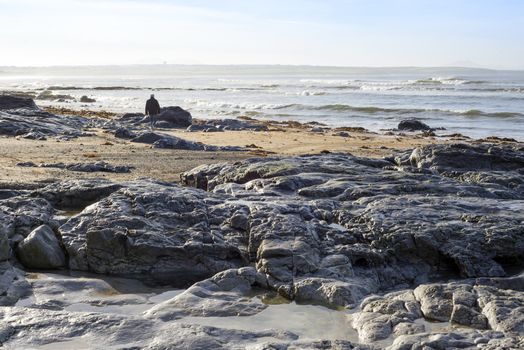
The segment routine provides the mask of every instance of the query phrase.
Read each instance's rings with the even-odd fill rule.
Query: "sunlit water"
[[[299,304],[261,290],[252,295],[252,301],[267,304],[267,308],[257,314],[249,316],[203,317],[186,316],[169,322],[184,324],[191,324],[228,329],[250,331],[276,330],[292,332],[302,341],[327,340],[348,340],[356,343],[362,342],[352,324],[353,313],[359,312],[359,308],[349,310],[343,309],[338,310],[319,305]],[[27,275],[28,282],[46,281],[52,284],[63,285],[65,281],[95,281],[101,279],[112,289],[110,293],[104,288],[99,289],[87,288],[78,288],[60,293],[53,292],[53,304],[64,305],[63,309],[72,312],[87,312],[141,317],[145,311],[182,293],[184,289],[175,289],[163,287],[150,287],[137,280],[82,273],[66,273],[62,274],[41,272]],[[96,341],[90,334],[50,343],[23,347],[27,349],[90,349]],[[445,321],[432,323],[419,318],[416,323],[424,326],[426,332],[446,333],[454,330],[458,327]],[[33,307],[50,296],[41,295],[38,293],[27,297],[17,302],[16,307]],[[391,336],[371,343],[376,346],[385,347],[390,345],[395,339]],[[4,344],[5,349],[14,349],[18,347],[9,343]],[[257,342],[276,340],[262,336]],[[115,344],[111,349],[123,348],[123,344]],[[168,324],[160,322],[159,327]]]
[[[221,118],[245,115],[257,118],[322,122],[334,126],[360,126],[376,131],[395,127],[401,119],[417,118],[436,128],[443,127],[450,133],[458,132],[473,137],[499,136],[512,137],[524,141],[524,71],[498,71],[474,69],[443,68],[336,68],[274,66],[164,66],[87,67],[73,68],[0,68],[0,90],[32,91],[38,94],[47,89],[57,95],[69,95],[77,99],[84,95],[94,98],[97,102],[90,104],[66,101],[58,104],[71,108],[86,108],[119,112],[140,112],[150,93],[155,93],[162,105],[179,105],[187,109],[197,118]],[[37,101],[42,105],[57,103],[48,101]]]

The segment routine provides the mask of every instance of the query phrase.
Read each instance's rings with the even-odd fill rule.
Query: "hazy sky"
[[[524,0],[147,0],[0,0],[0,65],[71,65],[94,64],[175,63],[234,64],[296,64],[362,66],[424,66],[461,65],[524,69]]]

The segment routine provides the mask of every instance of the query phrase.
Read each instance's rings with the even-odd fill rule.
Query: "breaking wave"
[[[273,89],[273,87],[139,87],[117,86],[54,86],[50,86],[45,89],[50,91],[54,91],[81,90],[108,91],[142,90],[165,91],[240,91],[244,90],[249,91],[258,91],[270,88]]]
[[[403,115],[429,113],[433,114],[454,115],[459,115],[467,117],[480,117],[503,118],[513,118],[524,117],[524,114],[516,112],[488,112],[472,109],[473,110],[460,111],[437,109],[402,108],[388,108],[372,106],[356,106],[341,104],[334,104],[318,106],[305,105],[301,104],[284,104],[286,105],[258,106],[261,109],[274,109],[278,110],[287,109],[302,111],[306,110],[315,111],[351,112],[370,114],[392,114]]]
[[[503,118],[513,118],[524,117],[524,114],[515,112],[486,112],[479,110],[474,109],[466,111],[458,113],[460,114],[467,117],[482,117]]]

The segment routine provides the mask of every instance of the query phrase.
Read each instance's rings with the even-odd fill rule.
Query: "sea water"
[[[490,136],[509,137],[524,141],[524,71],[502,71],[466,68],[357,68],[278,66],[206,66],[154,65],[148,66],[81,67],[52,67],[28,68],[0,67],[0,90],[8,91],[31,92],[37,95],[46,90],[55,95],[68,95],[76,99],[62,101],[36,100],[39,105],[57,105],[73,109],[105,110],[119,113],[143,111],[146,100],[152,92],[163,106],[178,105],[188,110],[197,118],[231,118],[246,116],[262,119],[316,121],[332,126],[360,126],[378,132],[393,128],[403,119],[416,118],[435,128],[446,128],[445,133],[458,133],[477,138]],[[96,103],[79,103],[79,98],[84,95],[94,98]]]

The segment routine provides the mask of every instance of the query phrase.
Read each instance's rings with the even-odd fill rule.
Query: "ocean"
[[[74,109],[104,110],[121,113],[142,111],[149,94],[154,93],[162,106],[178,105],[190,111],[195,118],[231,118],[246,116],[262,119],[316,121],[332,126],[357,126],[380,132],[393,128],[403,119],[416,118],[435,128],[446,128],[439,133],[459,133],[476,138],[491,136],[510,137],[524,142],[524,71],[503,71],[468,68],[361,68],[282,66],[247,66],[137,65],[133,66],[80,67],[48,67],[32,68],[0,67],[0,90],[22,92],[40,96],[36,102],[40,105],[56,105]],[[97,101],[90,103],[78,102],[83,94]]]

